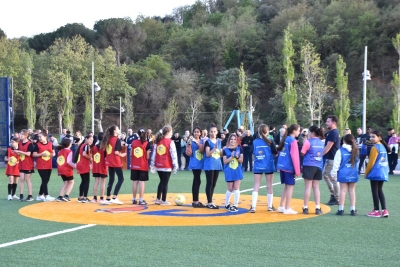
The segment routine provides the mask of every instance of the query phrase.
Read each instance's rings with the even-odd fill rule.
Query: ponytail
[[[347,144],[351,146],[351,163],[353,168],[354,168],[359,151],[357,144],[356,144],[354,136],[350,134],[348,134],[343,137],[343,141]]]
[[[268,125],[264,124],[261,124],[258,129],[258,135],[268,144],[266,145],[270,145],[271,143],[271,142],[268,137],[269,132],[269,128]]]
[[[63,139],[57,148],[59,150],[67,148],[71,145],[71,140],[68,138],[63,138]]]
[[[294,131],[299,129],[301,127],[297,124],[293,124],[291,125],[287,128],[283,137],[278,147],[278,151],[282,151],[282,150],[284,146],[285,141],[288,135],[291,135]]]
[[[166,126],[164,126],[163,129],[160,130],[157,134],[155,138],[155,143],[158,144],[165,136],[167,134],[172,131],[172,127],[168,125]]]

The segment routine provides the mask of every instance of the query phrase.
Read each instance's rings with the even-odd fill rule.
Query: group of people
[[[220,209],[213,201],[213,196],[220,172],[223,171],[227,188],[224,208],[231,212],[237,212],[239,207],[240,183],[244,176],[243,162],[246,157],[254,176],[254,188],[252,194],[252,202],[249,212],[255,213],[262,175],[266,176],[268,211],[277,211],[286,214],[298,214],[290,205],[296,179],[302,173],[305,181],[303,214],[309,214],[308,204],[312,188],[316,205],[315,214],[323,214],[320,204],[319,182],[324,178],[331,193],[330,205],[339,205],[337,215],[343,215],[346,191],[350,194],[350,215],[356,215],[355,200],[355,186],[358,180],[360,161],[362,157],[360,142],[371,146],[367,151],[369,160],[365,170],[365,177],[370,180],[373,198],[374,210],[366,215],[373,217],[389,217],[382,188],[383,182],[388,180],[389,169],[388,156],[391,151],[380,132],[369,130],[369,136],[360,136],[358,141],[349,133],[342,137],[342,146],[337,126],[338,118],[332,114],[326,121],[328,132],[324,134],[324,129],[313,125],[303,133],[299,125],[295,124],[280,129],[279,144],[267,124],[260,124],[254,137],[249,131],[235,133],[219,132],[216,126],[212,124],[205,135],[201,128],[195,127],[190,135],[185,133],[185,147],[177,136],[173,137],[173,129],[169,126],[165,126],[154,136],[141,128],[130,142],[131,150],[131,159],[130,163],[133,199],[132,204],[148,205],[144,199],[145,183],[149,178],[149,171],[158,173],[159,182],[155,204],[162,205],[171,205],[167,200],[168,186],[171,173],[176,173],[180,166],[177,146],[186,148],[182,151],[188,158],[188,168],[193,172],[192,191],[192,207],[197,208]],[[56,201],[70,201],[69,196],[74,184],[74,168],[81,177],[78,202],[85,203],[123,204],[117,197],[124,180],[121,157],[126,157],[126,153],[121,152],[123,141],[120,137],[120,131],[117,126],[110,126],[106,132],[95,136],[91,133],[85,136],[74,153],[71,149],[73,140],[65,135],[58,147],[58,174],[64,182]],[[23,201],[24,185],[26,180],[28,187],[27,201],[33,201],[31,175],[34,171],[34,158],[36,158],[36,168],[42,180],[37,200],[52,201],[56,200],[49,195],[47,186],[52,172],[51,159],[55,155],[53,145],[48,139],[47,132],[38,133],[38,141],[35,145],[29,139],[29,131],[21,130],[20,139],[13,138],[5,159],[7,163],[6,174],[9,178],[8,191],[10,200],[14,198]],[[280,173],[280,180],[284,185],[278,209],[273,206],[273,175],[278,169]],[[206,179],[205,191],[207,200],[206,205],[199,201],[201,174],[204,169]],[[90,171],[95,179],[92,200],[88,198],[90,179]],[[15,195],[18,181],[20,178],[20,198]],[[299,147],[300,134],[308,135]],[[115,174],[118,179],[113,192]],[[100,199],[96,197],[100,186]],[[104,186],[108,177],[108,186]],[[231,204],[231,195],[235,198]],[[136,197],[139,188],[139,198]],[[250,154],[246,156],[250,147]]]

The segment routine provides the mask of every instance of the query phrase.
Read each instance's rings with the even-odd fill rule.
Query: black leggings
[[[379,202],[380,202],[382,210],[386,209],[385,197],[382,189],[384,181],[375,181],[371,180],[370,182],[372,194],[373,198],[374,210],[379,210]]]
[[[38,170],[38,172],[40,176],[42,181],[39,192],[39,195],[43,195],[43,193],[46,197],[48,194],[48,186],[47,186],[49,182],[51,176],[52,170],[53,169],[49,169],[47,170]]]
[[[219,174],[219,170],[205,170],[206,178],[206,192],[208,204],[213,202],[212,199],[214,191],[218,178]]]
[[[166,201],[166,198],[168,190],[168,183],[170,178],[171,172],[159,171],[157,171],[159,176],[160,180],[157,191],[157,199],[160,199],[160,197],[162,201]]]
[[[200,169],[195,169],[197,170],[192,170],[193,176],[192,189],[192,193],[193,201],[199,201],[199,191],[201,183],[201,174],[202,170]]]
[[[81,178],[81,183],[79,187],[79,196],[87,197],[88,195],[89,186],[90,182],[90,173],[83,173],[85,174],[80,174]]]
[[[115,173],[117,174],[118,180],[114,190],[114,195],[117,196],[124,180],[122,169],[122,167],[109,167],[109,179],[107,187],[107,198],[109,198],[111,196],[111,192],[112,188],[115,178]]]

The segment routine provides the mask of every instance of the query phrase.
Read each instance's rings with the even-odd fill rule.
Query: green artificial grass
[[[73,232],[3,248],[0,248],[0,266],[229,266],[374,266],[396,266],[399,260],[398,243],[400,230],[399,221],[400,208],[397,204],[400,181],[400,176],[390,176],[390,181],[383,186],[390,215],[388,219],[378,218],[370,218],[364,215],[373,209],[369,182],[360,176],[360,180],[356,187],[358,216],[350,216],[347,195],[344,216],[335,216],[337,207],[333,206],[330,213],[310,219],[277,223],[219,226],[175,227],[133,227],[97,226]],[[38,202],[29,202],[7,201],[7,179],[3,174],[0,180],[0,223],[1,227],[0,244],[76,227],[80,225],[37,220],[21,216],[18,212],[19,208]],[[169,186],[169,192],[191,192],[192,174],[187,171],[180,171],[176,176],[172,175]],[[49,186],[50,195],[57,197],[62,182],[54,170]],[[146,185],[146,193],[156,192],[158,178],[156,174],[150,174],[150,180]],[[125,179],[120,194],[131,194],[131,184],[129,172],[124,171]],[[304,187],[303,180],[298,180],[292,197],[302,199]],[[253,178],[252,173],[245,173],[245,178],[242,183],[241,190],[252,188]],[[222,172],[214,193],[226,193],[226,187]],[[321,199],[323,203],[329,201],[329,194],[325,182],[321,181]],[[40,177],[35,173],[33,180],[35,199],[40,183]],[[76,183],[70,197],[77,197],[80,180],[79,176],[75,175]],[[282,185],[275,185],[274,196],[280,196]],[[260,199],[265,199],[266,192],[264,188],[259,191]],[[202,177],[201,194],[205,187],[205,176],[203,172]],[[279,176],[275,173],[275,182],[279,182]],[[88,194],[92,194],[93,179]]]

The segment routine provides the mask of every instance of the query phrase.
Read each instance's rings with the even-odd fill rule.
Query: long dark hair
[[[107,129],[100,146],[100,149],[104,149],[104,151],[106,147],[109,143],[109,139],[114,136],[114,131],[115,131],[117,127],[116,125],[113,125],[111,126]]]
[[[98,149],[100,149],[101,144],[104,137],[104,132],[99,132],[97,136],[97,140],[99,141],[97,145],[96,145]]]
[[[269,146],[271,143],[272,142],[268,139],[269,129],[268,125],[264,124],[261,124],[258,129],[258,134],[260,138],[262,138]]]
[[[278,151],[282,151],[282,149],[284,146],[285,141],[288,135],[291,135],[294,131],[299,129],[300,127],[301,126],[297,124],[293,124],[291,125],[287,128],[283,137],[278,147]]]
[[[358,145],[356,144],[354,136],[350,134],[348,134],[344,136],[343,139],[344,142],[352,147],[351,156],[351,162],[353,169],[356,163],[356,160],[359,152]]]
[[[315,125],[314,125],[310,127],[309,126],[309,131],[314,133],[316,136],[317,137],[321,139],[322,141],[324,138],[324,130]]]
[[[59,150],[67,148],[71,145],[71,140],[67,138],[63,138],[60,145],[56,148]]]
[[[387,152],[387,153],[391,152],[391,149],[390,148],[382,136],[381,132],[376,130],[372,131],[371,133],[376,135],[376,136],[380,138],[380,141],[385,148],[386,148]]]
[[[78,159],[81,147],[86,144],[86,140],[87,140],[91,137],[90,135],[86,135],[85,137],[85,141],[81,143],[75,152],[74,157],[74,162],[76,163]]]
[[[140,128],[137,133],[138,133],[139,137],[140,140],[142,144],[147,141],[146,135],[146,131],[142,128]]]
[[[172,131],[172,127],[168,125],[166,126],[164,126],[163,129],[158,132],[155,138],[155,143],[158,144],[165,136],[167,134]]]

